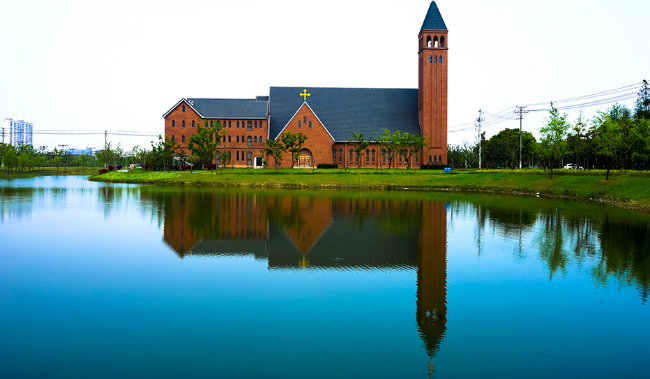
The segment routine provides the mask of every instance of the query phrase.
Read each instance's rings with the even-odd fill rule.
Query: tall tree
[[[292,160],[292,169],[297,161],[298,162],[300,156],[300,152],[304,143],[308,138],[302,133],[297,133],[285,132],[278,138],[283,145],[283,150],[288,152],[291,156]]]
[[[612,164],[619,154],[622,141],[618,123],[611,119],[611,115],[603,112],[598,112],[593,121],[596,128],[596,139],[597,153],[605,158],[606,162],[606,180],[609,180],[610,171]]]
[[[218,144],[221,139],[227,132],[222,126],[219,121],[214,121],[211,126],[208,120],[203,120],[203,126],[200,121],[197,121],[197,128],[196,133],[190,136],[188,140],[188,149],[200,158],[202,168],[205,169],[205,163],[212,163],[213,158],[218,148]]]
[[[364,134],[360,133],[352,132],[352,138],[346,138],[346,142],[353,144],[354,148],[352,149],[355,151],[357,158],[357,162],[358,168],[360,168],[362,159],[366,148],[368,147],[372,140],[374,136],[370,137],[370,139],[366,141],[364,138]]]
[[[275,166],[276,170],[279,168],[282,163],[282,154],[284,150],[284,146],[282,142],[270,139],[266,139],[264,145],[260,151],[267,158],[267,162],[269,156],[273,158],[275,162]]]
[[[419,153],[426,144],[426,142],[424,138],[417,134],[407,133],[402,133],[401,138],[399,149],[399,153],[404,156],[407,164],[407,169],[410,169],[410,164],[411,158]]]
[[[543,153],[549,162],[550,170],[550,179],[552,179],[553,167],[557,162],[563,158],[566,152],[566,140],[565,140],[570,125],[567,120],[568,116],[566,113],[560,114],[557,108],[554,107],[552,102],[550,102],[551,108],[549,116],[545,121],[545,126],[541,127],[540,130],[543,149]]]

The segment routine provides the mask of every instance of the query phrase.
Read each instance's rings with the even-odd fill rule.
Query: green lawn
[[[0,179],[7,179],[28,178],[40,176],[65,175],[90,175],[97,174],[99,168],[79,167],[59,167],[58,169],[54,167],[36,168],[29,171],[11,171],[9,174],[3,166],[0,170]]]
[[[272,170],[221,169],[215,174],[211,171],[180,172],[176,171],[164,172],[155,172],[136,170],[127,173],[115,172],[92,176],[91,180],[107,182],[163,184],[176,185],[195,185],[241,187],[290,188],[346,189],[423,190],[449,190],[539,193],[543,195],[576,197],[582,199],[604,201],[621,207],[645,211],[650,211],[650,177],[645,172],[641,173],[635,172],[627,175],[617,172],[610,176],[610,181],[605,181],[604,172],[586,172],[575,170],[556,170],[551,181],[544,171],[532,170],[513,171],[505,170],[484,171],[474,170],[460,170],[451,174],[433,170],[399,170],[351,169],[346,173],[340,169],[321,169],[312,174],[312,170],[293,169],[276,171]]]

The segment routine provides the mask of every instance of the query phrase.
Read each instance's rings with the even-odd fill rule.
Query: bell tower
[[[418,57],[419,63],[418,102],[418,113],[422,137],[426,139],[427,145],[423,151],[422,163],[447,164],[447,111],[448,67],[448,30],[437,6],[432,0],[418,37],[419,43]]]

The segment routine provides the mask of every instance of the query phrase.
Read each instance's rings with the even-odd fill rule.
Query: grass
[[[92,175],[97,174],[99,168],[85,167],[59,167],[58,170],[54,167],[36,168],[29,171],[11,171],[9,174],[4,167],[0,171],[0,179],[8,179],[29,178],[41,176],[70,175]]]
[[[319,169],[313,175],[311,170],[294,169],[272,170],[220,169],[216,175],[212,171],[178,172],[156,172],[136,170],[127,173],[115,172],[92,176],[91,180],[106,182],[163,184],[170,185],[194,185],[236,187],[267,188],[358,189],[404,190],[473,191],[489,192],[535,194],[558,197],[567,197],[602,202],[628,209],[650,212],[650,176],[645,172],[626,175],[618,171],[606,182],[604,175],[596,175],[591,171],[586,172],[577,170],[556,170],[551,181],[547,173],[540,170],[513,171],[509,170],[458,170],[450,175],[438,170],[399,170],[353,169],[346,173],[340,169]]]

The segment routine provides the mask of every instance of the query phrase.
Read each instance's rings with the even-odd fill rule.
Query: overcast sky
[[[112,1],[0,0],[0,118],[23,119],[34,123],[34,146],[65,144],[79,148],[104,146],[104,135],[78,136],[42,135],[39,130],[123,130],[163,134],[163,114],[183,97],[252,98],[257,95],[268,95],[270,86],[417,88],[417,37],[430,2],[426,0],[234,1]],[[449,30],[449,129],[476,119],[479,108],[494,113],[515,105],[564,99],[613,89],[650,79],[650,52],[647,33],[650,1],[633,0],[604,1],[592,0],[536,1],[438,0],[437,4]],[[128,148],[135,144],[148,145],[153,137],[109,136],[109,140]],[[524,130],[537,131],[545,115],[531,113],[524,118]],[[474,131],[450,133],[450,144],[475,139]],[[507,127],[518,127],[518,120],[487,127],[488,137]],[[587,117],[598,108],[584,108]]]

